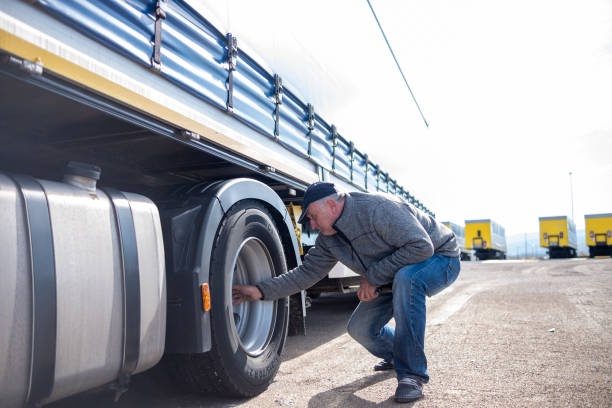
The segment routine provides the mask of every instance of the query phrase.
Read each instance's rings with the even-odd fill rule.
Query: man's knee
[[[355,340],[360,343],[362,343],[368,339],[370,339],[375,336],[374,330],[372,327],[368,327],[368,325],[363,324],[363,322],[358,319],[351,319],[348,323],[347,327],[347,331],[350,336]]]
[[[347,332],[353,339],[357,340],[362,337],[363,330],[358,323],[354,320],[350,320],[347,325]]]

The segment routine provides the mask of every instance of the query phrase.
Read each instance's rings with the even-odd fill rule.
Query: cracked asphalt
[[[429,362],[430,383],[424,387],[424,398],[406,406],[423,407],[608,407],[612,406],[612,260],[607,259],[465,262],[458,280],[449,288],[428,301],[428,325],[426,335],[426,350]],[[275,379],[266,392],[252,399],[231,399],[179,393],[159,380],[159,375],[147,373],[135,377],[131,390],[115,405],[107,392],[83,395],[50,405],[57,408],[82,406],[105,407],[302,407],[360,407],[399,406],[392,400],[396,382],[393,372],[375,372],[371,369],[377,360],[346,334],[346,323],[357,302],[353,295],[325,295],[314,301],[307,318],[308,336],[288,338],[281,367]]]

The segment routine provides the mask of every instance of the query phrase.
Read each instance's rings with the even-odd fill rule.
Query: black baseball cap
[[[334,184],[329,182],[315,182],[308,187],[304,195],[301,215],[298,221],[301,224],[305,223],[309,221],[308,217],[306,215],[308,207],[311,203],[338,192]]]

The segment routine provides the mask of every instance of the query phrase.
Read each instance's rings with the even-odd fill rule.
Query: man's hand
[[[245,301],[253,301],[261,299],[263,296],[259,289],[255,286],[249,285],[234,285],[232,289],[232,302],[234,306],[244,302]]]
[[[377,287],[371,284],[367,279],[363,279],[357,292],[358,297],[360,301],[367,302],[365,301],[370,301],[378,297],[378,293],[376,291]]]

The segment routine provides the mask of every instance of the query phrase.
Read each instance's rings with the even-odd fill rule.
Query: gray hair
[[[338,203],[343,202],[345,198],[346,194],[346,193],[342,192],[338,192],[333,194],[332,194],[322,198],[316,201],[317,205],[321,205],[330,199]]]

